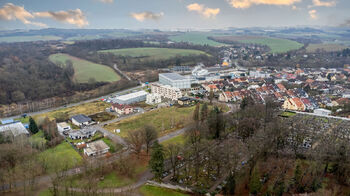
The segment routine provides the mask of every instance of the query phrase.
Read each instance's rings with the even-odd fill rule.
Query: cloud
[[[197,12],[206,18],[214,18],[218,13],[219,15],[220,9],[218,8],[210,8],[204,7],[204,5],[196,3],[194,3],[187,6],[188,11],[193,11]]]
[[[317,11],[315,10],[311,10],[307,13],[309,13],[310,18],[315,20],[316,19],[318,18],[317,13]]]
[[[339,26],[342,27],[350,27],[350,19],[346,19],[348,20],[344,20],[346,21],[344,22]]]
[[[147,19],[152,20],[157,20],[161,19],[164,15],[164,13],[163,12],[157,13],[150,12],[146,11],[146,12],[133,13],[129,14],[132,15],[130,16],[137,20],[141,22],[142,22]]]
[[[336,0],[329,1],[313,0],[312,3],[313,1],[313,5],[309,6],[310,7],[334,7],[336,4]]]
[[[25,24],[28,24],[43,27],[47,27],[47,25],[42,23],[29,21],[31,20],[29,19],[34,19],[34,17],[31,13],[24,9],[25,8],[21,6],[17,6],[11,3],[7,3],[1,8],[0,9],[0,20],[9,20],[7,21],[14,20],[18,20]]]
[[[83,27],[89,24],[85,17],[83,13],[80,9],[75,9],[77,10],[60,11],[54,12],[50,11],[44,12],[36,12],[32,15],[36,16],[34,17],[50,18],[60,22],[62,22],[78,26],[79,27]]]
[[[239,8],[243,9],[251,7],[253,5],[258,5],[262,4],[269,5],[279,5],[290,6],[296,3],[301,2],[301,0],[227,0],[231,6],[235,8]]]
[[[115,1],[113,0],[99,0],[100,2],[105,3],[113,3]]]

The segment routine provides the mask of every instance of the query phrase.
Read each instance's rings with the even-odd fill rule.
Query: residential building
[[[99,140],[87,144],[86,146],[88,147],[84,148],[84,154],[88,156],[94,156],[106,154],[109,151],[110,147],[104,142],[105,141]]]
[[[127,115],[133,113],[133,107],[129,105],[116,104],[112,104],[112,109],[117,113],[121,115]]]
[[[158,83],[154,83],[152,84],[151,85],[151,92],[155,94],[159,94],[162,97],[173,100],[177,100],[178,98],[182,97],[182,94],[180,89],[178,88],[172,87],[168,85],[162,85]]]
[[[74,140],[81,139],[87,139],[95,135],[97,131],[95,131],[97,130],[91,127],[86,127],[80,130],[73,131],[73,130],[68,133],[69,137]]]
[[[183,76],[179,74],[175,73],[161,73],[163,74],[159,74],[159,83],[163,85],[168,85],[172,87],[178,88],[180,89],[191,88],[191,79]]]
[[[115,103],[127,105],[128,104],[130,104],[145,101],[148,93],[144,91],[140,91],[136,92],[120,96],[116,98],[115,99]]]
[[[62,135],[65,133],[66,133],[71,130],[71,126],[65,122],[60,122],[62,123],[57,123],[57,128],[59,133]]]
[[[186,97],[182,97],[178,99],[178,104],[184,106],[192,105],[196,103],[197,101],[197,100],[192,98]]]
[[[306,106],[304,104],[300,99],[301,98],[294,97],[296,98],[290,98],[286,99],[282,107],[285,109],[289,110],[304,111],[306,110]]]
[[[146,98],[146,104],[152,105],[156,104],[161,103],[161,95],[157,93],[150,93],[152,94],[148,94]]]
[[[80,127],[89,125],[92,121],[93,120],[89,117],[83,114],[78,114],[80,115],[76,115],[72,117],[71,116],[71,120],[73,124]]]

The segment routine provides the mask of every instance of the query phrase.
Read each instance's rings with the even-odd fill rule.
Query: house
[[[146,104],[152,105],[156,104],[161,103],[161,95],[156,93],[150,93],[152,94],[148,94],[146,98]]]
[[[197,103],[197,100],[192,98],[186,97],[182,97],[178,99],[178,104],[184,106],[186,106],[194,104],[196,101]]]
[[[203,87],[206,91],[211,92],[209,91],[217,92],[219,90],[217,86],[214,84],[211,84],[207,85],[203,85]]]
[[[78,114],[80,115],[76,115],[72,117],[71,116],[71,120],[73,124],[80,127],[83,126],[89,125],[92,121],[92,119],[83,114]]]
[[[332,101],[333,106],[343,106],[350,103],[350,99],[346,98],[340,98],[334,101]]]
[[[21,122],[13,122],[11,123],[0,125],[0,134],[13,140],[16,138],[23,136],[28,136],[29,134],[29,133],[26,128],[25,128]]]
[[[74,131],[70,131],[68,134],[68,135],[72,140],[83,139],[87,139],[95,135],[96,131],[96,130],[90,127],[86,127],[80,130]]]
[[[132,113],[133,111],[133,107],[129,105],[115,104],[113,104],[112,107],[112,109],[116,112],[121,115],[127,115]]]
[[[289,110],[304,111],[306,110],[306,106],[304,104],[300,99],[295,97],[296,98],[292,98],[286,99],[282,107],[285,109]]]
[[[69,133],[67,132],[71,130],[71,126],[65,122],[60,122],[62,123],[57,123],[57,128],[59,133],[62,135],[65,133]]]
[[[223,92],[221,93],[220,93],[219,97],[219,101],[224,102],[228,102],[232,101],[233,95],[231,92]]]
[[[84,150],[84,154],[88,156],[93,156],[102,155],[108,152],[110,148],[104,141],[100,140],[86,144],[88,145],[85,146],[87,146]]]

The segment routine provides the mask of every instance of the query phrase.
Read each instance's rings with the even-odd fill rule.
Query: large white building
[[[175,88],[168,85],[162,85],[157,83],[153,83],[152,85],[151,83],[151,92],[157,94],[158,94],[163,97],[169,99],[173,100],[177,100],[177,99],[182,97],[182,94],[180,89],[179,88]]]
[[[146,104],[152,105],[156,104],[161,103],[161,95],[156,93],[150,93],[152,94],[148,94],[146,98]]]
[[[140,91],[136,92],[120,96],[116,98],[115,97],[115,102],[119,104],[130,104],[138,102],[145,101],[148,93],[144,91]]]
[[[191,88],[191,79],[183,76],[179,74],[175,73],[161,73],[163,74],[159,74],[159,83],[163,85],[169,85],[169,86],[181,89]]]

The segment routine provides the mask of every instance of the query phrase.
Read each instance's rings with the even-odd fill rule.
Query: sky
[[[60,28],[112,29],[162,29],[166,30],[201,29],[217,29],[231,27],[276,27],[299,26],[346,26],[350,27],[350,0],[0,0],[0,30],[19,29]]]

